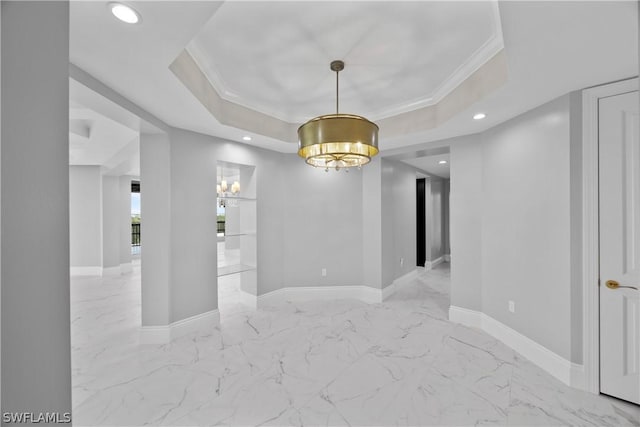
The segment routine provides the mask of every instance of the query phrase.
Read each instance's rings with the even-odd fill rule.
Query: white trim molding
[[[116,266],[110,267],[106,267],[102,268],[102,276],[117,276],[121,274],[121,269],[120,264]]]
[[[482,312],[476,311],[450,305],[449,312],[449,321],[480,329],[507,345],[567,385],[578,388],[584,388],[584,372],[583,365],[576,364],[560,356],[554,352]]]
[[[133,271],[133,267],[131,262],[127,262],[129,263],[121,263],[120,266],[120,272],[121,274],[125,274],[130,272]]]
[[[381,301],[383,301],[387,299],[393,295],[397,290],[396,286],[392,283],[381,290]]]
[[[286,287],[266,293],[257,297],[257,307],[277,305],[287,301],[294,302],[320,300],[351,299],[355,299],[369,304],[378,303],[389,297],[400,288],[412,282],[417,276],[422,269],[418,267],[417,268],[396,279],[389,285],[382,289],[377,289],[372,287],[361,285],[325,286]]]
[[[70,266],[70,276],[102,276],[102,266]]]
[[[450,263],[451,261],[451,254],[444,254],[443,257],[445,262]]]
[[[582,216],[583,222],[582,245],[583,343],[583,389],[593,393],[599,393],[600,389],[599,376],[599,282],[599,238],[598,233],[599,223],[598,206],[599,202],[598,161],[598,105],[601,98],[612,96],[638,90],[638,78],[618,82],[582,90]]]
[[[140,344],[165,344],[170,342],[175,339],[193,332],[200,332],[206,334],[219,325],[220,323],[219,311],[216,309],[174,322],[168,325],[150,326],[141,326],[139,340]]]
[[[258,308],[266,306],[278,305],[284,302],[296,302],[318,300],[351,299],[356,299],[368,303],[377,303],[381,302],[382,291],[371,287],[360,285],[351,285],[347,286],[316,286],[294,287],[286,287],[257,296],[257,304]]]
[[[401,288],[413,282],[418,276],[420,272],[426,269],[421,267],[416,267],[415,269],[396,279],[389,285],[383,288],[381,296],[381,301],[384,301],[396,292]]]
[[[434,268],[438,265],[444,262],[445,262],[445,256],[447,255],[442,255],[444,256],[441,256],[432,261],[426,261],[425,264],[425,268],[426,270],[430,270]]]
[[[258,306],[258,298],[257,296],[245,291],[241,289],[240,290],[239,295],[240,303],[253,309],[256,309]]]
[[[71,276],[116,276],[130,272],[133,270],[132,263],[123,263],[116,266],[103,268],[102,266],[70,266],[70,272]]]

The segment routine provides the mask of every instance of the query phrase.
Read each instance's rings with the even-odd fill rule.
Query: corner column
[[[120,214],[119,209],[120,205],[119,178],[116,176],[102,175],[102,240],[103,244],[102,257],[102,275],[120,275],[120,255],[119,251],[120,239]]]
[[[362,170],[363,202],[363,275],[364,285],[379,289],[383,287],[382,278],[382,162],[379,157],[375,157]]]
[[[142,323],[141,342],[146,343],[165,342],[169,340],[169,325],[171,321],[170,302],[171,291],[170,286],[171,239],[170,148],[169,137],[165,135],[140,134],[140,161],[141,209],[144,213],[144,225],[141,229]]]
[[[24,2],[20,1],[2,1],[1,6],[1,161],[1,340],[1,388],[2,412],[57,413],[61,416],[71,412],[70,304],[69,237],[69,151],[68,142],[69,104],[69,4],[65,1]]]

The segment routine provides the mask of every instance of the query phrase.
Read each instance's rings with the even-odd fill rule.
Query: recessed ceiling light
[[[474,121],[475,120],[480,120],[485,118],[486,116],[486,114],[484,113],[478,113],[473,116]]]
[[[251,141],[252,139],[252,137],[248,136],[244,136],[241,138],[245,141]]]
[[[442,160],[437,163],[441,164],[447,164],[447,161],[446,160]]]
[[[140,22],[141,18],[140,14],[131,7],[121,3],[111,2],[107,4],[113,15],[121,21],[130,24],[135,24]]]

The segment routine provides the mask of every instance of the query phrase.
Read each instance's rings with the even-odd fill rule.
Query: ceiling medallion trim
[[[505,47],[502,38],[495,36],[488,40],[479,48],[463,63],[455,70],[436,88],[431,96],[427,98],[421,97],[403,104],[390,107],[378,114],[370,115],[374,120],[378,120],[390,118],[424,108],[436,105],[449,95],[457,88],[476,72],[496,56]]]
[[[224,99],[218,93],[211,82],[195,59],[185,48],[169,66],[170,71],[209,112],[221,124],[234,127],[279,141],[284,142],[282,152],[296,152],[288,147],[298,142],[297,125]],[[508,79],[507,63],[505,49],[501,50],[485,63],[438,103],[382,119],[375,119],[382,125],[385,138],[394,138],[435,128],[456,114],[462,111],[502,86]]]

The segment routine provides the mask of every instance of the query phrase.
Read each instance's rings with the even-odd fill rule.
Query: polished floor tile
[[[640,425],[640,407],[569,388],[497,340],[480,331],[448,322],[449,272],[446,264],[420,275],[414,282],[401,288],[383,304],[367,304],[353,300],[291,302],[255,311],[242,304],[237,274],[219,278],[221,325],[205,334],[188,335],[166,345],[138,345],[138,330],[140,323],[140,268],[136,264],[133,273],[113,278],[77,277],[72,280],[72,348],[74,425],[179,425],[313,425],[391,426],[402,425],[540,425],[613,426]]]

